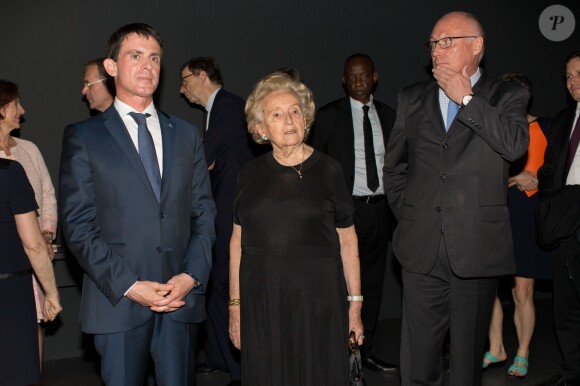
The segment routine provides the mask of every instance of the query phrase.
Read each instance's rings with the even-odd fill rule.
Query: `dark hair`
[[[90,66],[95,65],[97,66],[99,76],[106,79],[104,83],[110,95],[114,97],[116,93],[114,80],[106,71],[103,63],[106,58],[102,57],[87,61],[84,66],[85,70]]]
[[[8,81],[4,80],[0,80],[0,109],[2,109],[10,103],[17,99],[18,99],[19,95],[18,91],[18,87],[15,83]],[[3,120],[5,117],[0,110],[0,120]]]
[[[521,86],[527,89],[530,95],[530,101],[533,96],[533,83],[525,74],[517,72],[511,72],[501,75],[498,79],[500,80],[512,82]]]
[[[112,34],[109,39],[106,46],[106,57],[117,61],[122,42],[131,34],[136,34],[142,37],[155,39],[161,48],[161,55],[163,51],[163,40],[160,34],[150,26],[144,23],[133,23],[121,27]]]
[[[372,72],[376,71],[375,70],[374,67],[374,63],[372,59],[369,55],[362,53],[357,53],[350,55],[346,60],[345,59],[343,72],[346,72],[347,66],[350,61],[356,59],[364,59],[368,61],[370,63]]]
[[[276,70],[276,72],[283,73],[288,75],[294,80],[299,82],[304,83],[304,81],[299,71],[295,68],[286,66]]]
[[[223,86],[223,80],[219,66],[213,57],[209,56],[205,57],[195,57],[191,59],[186,63],[182,66],[182,70],[188,68],[192,73],[197,74],[201,71],[204,71],[212,82]]]
[[[571,53],[565,58],[564,65],[567,66],[569,62],[573,59],[578,58],[580,58],[580,50],[577,50]]]

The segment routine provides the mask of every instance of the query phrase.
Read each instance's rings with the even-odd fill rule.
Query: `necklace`
[[[297,173],[300,180],[304,179],[301,171],[303,164],[305,156],[305,150],[302,144],[303,156],[302,154],[302,159],[300,163],[300,165],[298,169],[293,166],[288,164],[284,161],[272,153],[276,159],[280,161],[284,166],[287,166],[291,168]]]

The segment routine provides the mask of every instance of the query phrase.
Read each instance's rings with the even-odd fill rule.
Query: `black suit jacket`
[[[567,176],[564,176],[564,171],[571,132],[577,106],[575,105],[563,110],[554,118],[550,127],[547,131],[547,138],[548,144],[545,152],[544,163],[538,172],[539,182],[539,192],[541,199],[555,192],[565,186]]]
[[[209,117],[208,128],[203,140],[203,146],[208,167],[215,162],[214,166],[210,173],[212,192],[218,209],[223,206],[224,199],[226,204],[233,207],[233,201],[237,188],[237,180],[240,168],[248,161],[253,158],[251,139],[246,128],[246,117],[244,111],[245,102],[242,98],[221,88],[217,93],[213,103]],[[228,220],[231,227],[233,216]]]
[[[487,81],[483,76],[473,88],[475,95],[468,105],[461,109],[446,133],[438,98],[439,87],[435,81],[427,81],[409,87],[400,92],[397,118],[388,144],[384,174],[389,202],[399,221],[393,237],[393,250],[404,269],[411,272],[428,273],[434,265],[443,231],[449,260],[453,271],[461,277],[487,277],[515,273],[509,214],[506,203],[509,162],[519,158],[527,149],[529,137],[526,109],[529,96],[526,90],[509,82]]]
[[[579,293],[580,291],[580,267],[580,233],[578,219],[580,215],[580,208],[578,204],[580,197],[580,189],[579,185],[566,186],[567,176],[564,172],[567,155],[577,104],[574,105],[560,112],[555,118],[547,135],[548,143],[544,158],[544,163],[538,172],[539,184],[539,192],[541,201],[536,214],[536,219],[538,223],[539,241],[550,246],[557,246],[564,251],[560,254],[566,256],[566,263],[569,274],[574,278],[573,282]]]
[[[342,166],[346,184],[348,189],[352,194],[354,183],[355,169],[354,132],[350,98],[346,97],[341,99],[334,101],[322,107],[317,111],[314,124],[311,131],[309,142],[314,148],[331,156]],[[386,149],[390,133],[395,120],[395,110],[389,106],[374,99],[373,102],[378,114],[382,129],[385,148]]]

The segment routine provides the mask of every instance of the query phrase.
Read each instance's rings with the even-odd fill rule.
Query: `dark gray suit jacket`
[[[209,177],[198,130],[191,124],[158,111],[163,143],[163,172],[160,204],[156,199],[136,149],[120,116],[113,105],[104,112],[86,121],[69,125],[64,132],[60,171],[59,208],[62,225],[67,244],[85,272],[82,294],[80,318],[84,332],[101,334],[126,331],[142,325],[154,318],[156,313],[123,296],[124,292],[137,280],[148,280],[164,283],[178,273],[189,272],[206,285],[211,267],[211,247],[215,237],[214,228],[215,206],[211,196]],[[185,298],[186,306],[168,315],[174,320],[187,323],[202,322],[205,318],[204,286],[193,290]]]
[[[509,82],[487,81],[483,76],[474,87],[475,95],[466,107],[461,108],[448,131],[445,130],[438,97],[439,87],[435,81],[427,81],[409,87],[400,92],[396,120],[388,145],[384,174],[389,202],[399,222],[393,237],[393,251],[406,271],[421,273],[428,273],[434,265],[443,231],[450,263],[455,274],[461,277],[486,277],[515,273],[515,266],[508,210],[506,205],[509,162],[518,158],[527,150],[529,135],[526,113],[528,94],[526,90]]]

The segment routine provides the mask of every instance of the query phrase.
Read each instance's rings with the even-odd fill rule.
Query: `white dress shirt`
[[[128,114],[132,112],[145,113],[151,114],[146,120],[147,126],[152,136],[159,166],[161,177],[163,174],[163,152],[161,128],[157,113],[153,102],[143,111],[140,112],[116,98],[115,97],[114,106],[121,117],[136,148],[139,152],[138,139],[138,127],[137,123],[133,117]]]
[[[566,180],[566,185],[580,185],[580,146],[578,146],[571,165],[569,173]],[[579,118],[580,112],[580,102],[577,103],[575,118],[572,123],[572,128],[574,128]],[[569,135],[572,136],[573,132]]]

